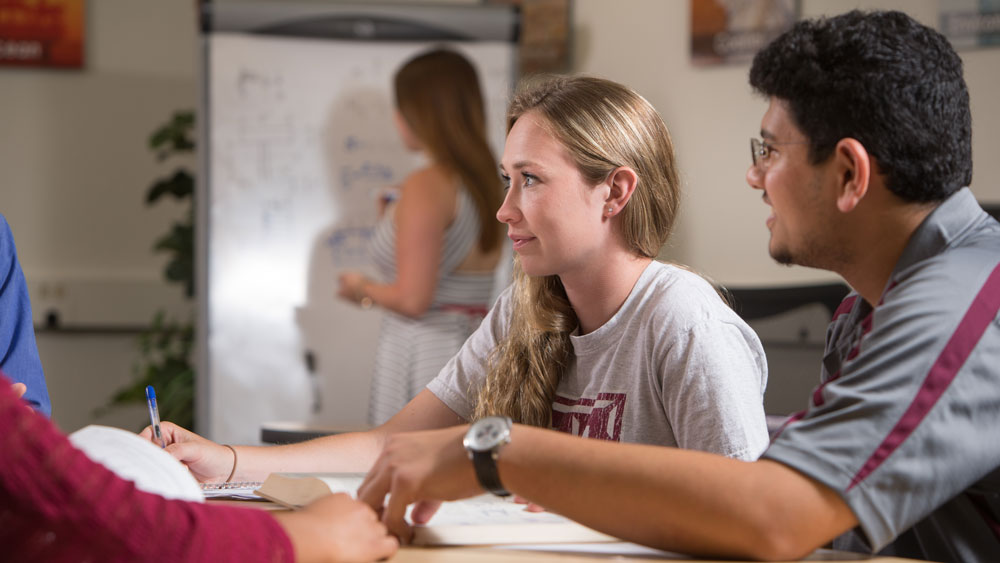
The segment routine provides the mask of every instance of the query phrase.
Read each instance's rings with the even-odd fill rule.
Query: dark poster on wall
[[[692,62],[697,65],[710,65],[749,61],[757,51],[797,22],[800,3],[796,0],[691,0],[691,46]]]
[[[82,68],[84,61],[85,13],[85,0],[0,0],[0,66]]]

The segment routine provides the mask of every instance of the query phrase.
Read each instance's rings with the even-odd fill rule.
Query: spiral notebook
[[[206,499],[260,500],[263,501],[267,500],[260,496],[255,492],[263,483],[259,481],[238,481],[240,482],[218,483],[201,483],[202,492]]]

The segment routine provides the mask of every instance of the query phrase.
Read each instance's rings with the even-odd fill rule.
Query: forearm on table
[[[462,423],[462,419],[426,388],[392,418],[382,425],[367,431],[326,436],[295,444],[257,447],[237,446],[238,457],[236,471],[231,480],[260,481],[273,472],[367,472],[383,449],[387,435],[392,433],[439,428]]]
[[[342,434],[322,437],[300,443],[278,446],[237,446],[238,457],[236,471],[232,478],[233,481],[261,481],[273,472],[367,472],[383,447],[385,432],[379,428],[367,431]]]
[[[502,450],[499,459],[500,480],[510,490],[553,511],[620,538],[673,551],[702,555],[744,558],[793,558],[802,556],[856,524],[853,516],[833,491],[774,461],[744,462],[690,450],[586,440],[519,425],[513,431],[511,443]]]

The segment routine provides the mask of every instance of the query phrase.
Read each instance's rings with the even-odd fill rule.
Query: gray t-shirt
[[[553,428],[573,434],[606,440],[680,447],[706,451],[746,460],[756,459],[769,443],[762,405],[767,370],[764,352],[757,336],[702,277],[680,268],[654,261],[644,270],[622,307],[607,323],[589,334],[571,336],[574,352],[570,364],[558,386],[553,406]],[[427,388],[462,418],[470,419],[478,391],[485,379],[487,356],[507,331],[512,308],[511,291],[508,287],[478,329]]]

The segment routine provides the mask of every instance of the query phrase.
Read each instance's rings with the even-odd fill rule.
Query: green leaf
[[[194,151],[195,143],[191,137],[194,127],[194,113],[190,111],[179,111],[172,116],[171,120],[153,132],[149,139],[149,147],[156,153],[159,160],[163,160],[174,154]]]
[[[151,204],[159,200],[163,195],[172,195],[176,200],[181,200],[192,197],[194,193],[194,177],[184,169],[177,169],[171,178],[161,179],[154,183],[148,190],[146,200],[147,205]]]

